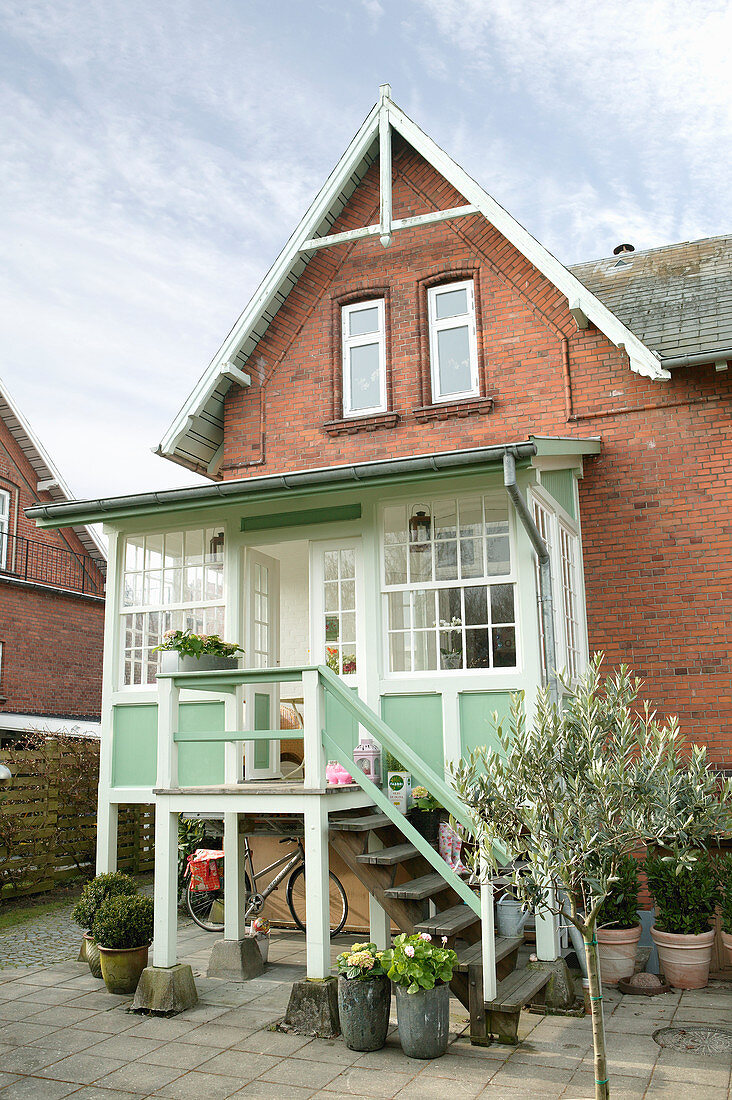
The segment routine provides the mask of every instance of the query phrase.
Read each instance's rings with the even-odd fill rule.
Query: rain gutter
[[[716,362],[726,362],[732,359],[732,348],[728,347],[716,350],[672,357],[660,357],[661,365],[665,368],[675,368],[690,365],[702,364]]]

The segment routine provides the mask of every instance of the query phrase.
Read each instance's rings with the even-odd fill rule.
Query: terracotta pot
[[[732,933],[728,933],[723,931],[720,931],[721,938],[727,954],[729,965],[732,966]]]
[[[100,945],[99,949],[101,961],[102,974],[107,988],[110,993],[121,995],[128,995],[135,992],[141,974],[148,964],[149,945],[126,949],[111,949]]]
[[[102,975],[99,946],[95,942],[88,931],[83,937],[84,945],[84,956],[89,966],[90,971],[93,976],[98,979],[102,979]]]
[[[632,976],[634,972],[637,948],[641,933],[641,924],[628,929],[617,929],[601,928],[596,931],[600,961],[600,972],[603,984],[615,985],[621,980]]]
[[[696,935],[676,934],[660,931],[654,924],[651,929],[651,934],[658,951],[660,967],[667,982],[675,988],[691,989],[704,988],[708,983],[709,971],[715,934],[713,930]]]

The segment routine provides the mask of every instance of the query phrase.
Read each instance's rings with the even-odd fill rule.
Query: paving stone
[[[20,1079],[20,1076],[14,1073],[0,1071],[0,1091],[6,1086]]]
[[[647,1090],[648,1080],[642,1081],[633,1078],[621,1077],[616,1074],[609,1074],[611,1100],[643,1100],[647,1095],[650,1100],[661,1100],[654,1092]],[[593,1097],[595,1093],[595,1080],[594,1071],[584,1069],[576,1072],[571,1078],[565,1093],[566,1097]],[[675,1093],[673,1100],[680,1100],[679,1096]],[[669,1097],[663,1097],[662,1100],[672,1100]]]
[[[36,987],[31,994],[23,998],[30,1003],[47,1006],[62,1004],[75,1000],[78,996],[76,991],[60,986],[52,986],[48,987]],[[82,1004],[78,1007],[87,1007]]]
[[[183,1043],[195,1045],[211,1045],[217,1048],[227,1048],[241,1042],[250,1032],[243,1028],[228,1027],[221,1025],[217,1022],[206,1023],[183,1034],[178,1041]]]
[[[116,1034],[125,1032],[136,1027],[139,1019],[121,1010],[112,1010],[104,1012],[97,1013],[81,1025],[86,1033],[92,1034],[101,1033],[96,1041],[102,1038],[103,1034]]]
[[[150,1039],[132,1036],[126,1032],[103,1040],[94,1046],[94,1056],[116,1058],[124,1061],[132,1061],[150,1053],[161,1044],[161,1040]]]
[[[340,1075],[356,1074],[357,1076],[368,1075],[367,1071],[356,1071],[351,1067],[345,1069],[332,1063],[324,1062],[316,1062],[311,1060],[303,1061],[293,1056],[282,1060],[273,1068],[258,1075],[262,1080],[287,1086],[305,1083],[314,1090],[325,1088],[332,1080]],[[381,1076],[390,1077],[389,1071],[385,1071]],[[391,1093],[375,1093],[372,1095],[391,1095]]]
[[[31,1021],[25,1021],[8,1024],[0,1028],[0,1043],[11,1045],[25,1045],[36,1040],[47,1038],[59,1029],[47,1024],[36,1024]]]
[[[29,1044],[31,1046],[58,1052],[58,1059],[72,1053],[82,1052],[92,1048],[104,1037],[101,1033],[73,1028],[57,1029],[50,1034]]]
[[[279,1100],[283,1100],[283,1091],[281,1085],[274,1084],[266,1081],[256,1080],[249,1083],[232,1095],[232,1100]],[[287,1091],[287,1100],[309,1100],[313,1095],[313,1091],[308,1087],[301,1087],[289,1085]],[[333,1100],[333,1093],[328,1094],[329,1100]]]
[[[327,1095],[330,1091],[350,1096],[385,1098],[395,1097],[414,1078],[414,1071],[410,1074],[393,1072],[391,1069],[380,1072],[353,1066],[345,1069],[324,1086],[323,1091]],[[444,1095],[444,1081],[442,1086]]]
[[[74,1008],[67,1005],[59,1005],[45,1008],[34,1017],[34,1023],[49,1024],[58,1027],[66,1027],[85,1022],[98,1013],[98,1009],[92,1009]]]
[[[78,1084],[74,1083],[40,1079],[36,1077],[24,1077],[10,1085],[1,1093],[3,1100],[58,1100],[71,1095],[77,1095]],[[106,1100],[117,1100],[113,1094],[108,1094]]]
[[[179,1100],[224,1100],[229,1097],[241,1087],[241,1082],[237,1082],[236,1078],[207,1073],[193,1070],[187,1073],[176,1080],[156,1091],[153,1095]]]
[[[46,1006],[41,1003],[34,1003],[24,998],[20,998],[7,1001],[0,1002],[0,1026],[10,1022],[28,1019],[43,1011]]]
[[[73,1054],[38,1071],[37,1076],[50,1078],[58,1080],[76,1082],[80,1084],[89,1084],[123,1066],[123,1062],[119,1060],[97,1058],[91,1054]]]
[[[688,1081],[680,1081],[676,1078],[669,1075],[665,1069],[656,1069],[653,1074],[647,1094],[649,1100],[655,1100],[659,1097],[689,1100],[727,1100],[729,1094],[727,1086],[719,1087],[705,1083],[695,1083]],[[614,1100],[615,1092],[611,1093]]]
[[[420,1074],[403,1087],[396,1095],[399,1100],[445,1100],[446,1094],[446,1079],[437,1077],[425,1077],[424,1072]],[[458,1081],[453,1079],[449,1081],[449,1100],[473,1100],[483,1093],[484,1086],[477,1081],[473,1082]]]
[[[82,1088],[72,1094],[71,1100],[140,1100],[140,1094],[123,1091],[111,1090],[95,1085],[90,1085]]]
[[[541,1100],[558,1100],[567,1086],[572,1075],[569,1071],[554,1069],[544,1066],[519,1063],[513,1063],[509,1060],[494,1076],[489,1083],[494,1083],[523,1091],[525,1097],[541,1097]]]
[[[140,1063],[178,1068],[182,1071],[200,1067],[221,1051],[207,1047],[182,1044],[178,1042],[170,1042],[157,1047],[152,1051],[139,1059]]]
[[[177,1079],[185,1072],[183,1068],[176,1068],[157,1066],[139,1062],[131,1062],[119,1069],[99,1079],[96,1083],[98,1087],[117,1089],[146,1096],[155,1090]]]
[[[235,1049],[240,1050],[283,1057],[291,1055],[298,1051],[297,1057],[301,1056],[299,1052],[314,1041],[310,1037],[267,1030],[261,1030],[251,1034],[236,1045]]]
[[[692,1055],[677,1051],[661,1048],[656,1063],[656,1072],[663,1071],[663,1075],[681,1082],[704,1083],[717,1087],[729,1087],[732,1068],[729,1055]]]
[[[254,1053],[238,1050],[226,1050],[215,1055],[205,1063],[204,1071],[208,1073],[224,1074],[229,1076],[238,1077],[243,1082],[256,1078],[282,1064],[281,1059],[267,1055]]]
[[[13,1073],[30,1075],[43,1068],[61,1059],[66,1052],[29,1046],[10,1048],[8,1053],[3,1056],[2,1061],[3,1068]]]
[[[200,1022],[188,1020],[187,1014],[170,1018],[160,1017],[152,1017],[146,1018],[131,1014],[127,1016],[133,1026],[128,1033],[131,1037],[167,1041],[172,1041],[200,1027]]]
[[[355,1063],[365,1056],[360,1053],[349,1050],[341,1039],[330,1040],[312,1039],[306,1046],[299,1049],[297,1055],[298,1059],[326,1062],[343,1066],[347,1066]]]

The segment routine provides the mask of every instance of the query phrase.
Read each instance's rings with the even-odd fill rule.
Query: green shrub
[[[719,896],[717,874],[706,852],[699,851],[693,862],[683,863],[675,856],[650,856],[644,861],[649,890],[656,904],[656,914],[655,923],[660,931],[675,934],[698,935],[709,931]]]
[[[720,904],[721,908],[722,928],[725,933],[732,934],[732,854],[727,854],[718,860],[717,868],[721,890]]]
[[[112,872],[99,875],[85,885],[81,895],[72,912],[72,920],[87,931],[91,929],[98,910],[102,903],[109,897],[122,896],[131,896],[137,894],[138,890],[137,886],[131,877],[122,872]]]
[[[92,925],[92,934],[95,941],[102,947],[116,949],[123,949],[139,947],[150,944],[153,936],[153,920],[154,904],[152,899],[143,895],[137,894],[132,896],[124,896],[110,897],[100,905]]]
[[[631,855],[626,855],[619,862],[616,881],[611,882],[608,893],[598,912],[598,927],[608,927],[614,930],[634,928],[639,924],[638,909],[638,899],[639,881],[637,861]]]

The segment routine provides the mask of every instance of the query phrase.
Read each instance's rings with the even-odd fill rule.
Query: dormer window
[[[428,290],[428,301],[432,398],[433,402],[446,402],[479,395],[479,387],[474,289],[472,280],[435,286]]]
[[[342,308],[343,412],[344,417],[368,416],[385,411],[387,407],[385,353],[385,317],[384,298],[348,304]]]

